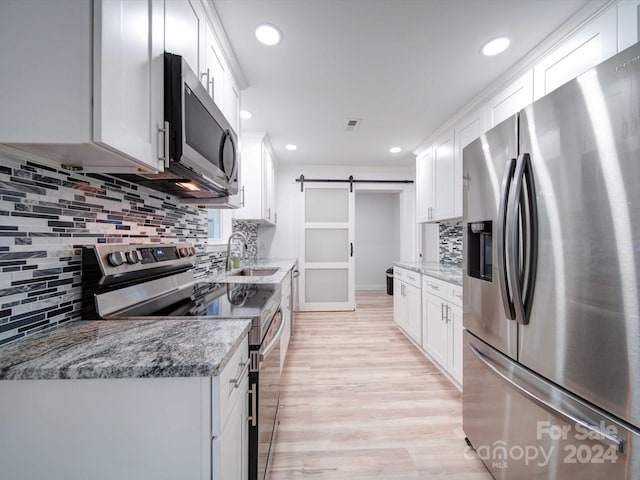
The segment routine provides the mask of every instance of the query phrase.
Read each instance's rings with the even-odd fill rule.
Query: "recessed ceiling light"
[[[262,24],[256,28],[255,33],[257,39],[262,43],[266,45],[271,46],[275,45],[281,42],[282,38],[282,33],[278,28],[273,25],[269,24]]]
[[[389,150],[390,153],[399,153],[403,150],[399,147],[391,147]]]
[[[288,151],[293,151],[297,150],[297,146],[293,144],[287,144],[286,146],[285,144],[285,149],[290,150]]]
[[[508,48],[510,44],[510,40],[506,37],[500,37],[490,41],[483,46],[481,52],[486,56],[493,56],[499,54],[503,52]]]
[[[252,118],[252,114],[250,111],[244,110],[240,110],[240,118],[243,119],[250,119]]]

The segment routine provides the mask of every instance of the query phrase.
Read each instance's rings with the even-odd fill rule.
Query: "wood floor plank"
[[[274,447],[272,480],[307,478],[341,480],[396,479],[400,480],[445,479],[485,480],[492,478],[479,460],[473,456],[469,460],[461,420],[462,409],[460,392],[410,342],[399,330],[393,321],[393,298],[384,292],[358,292],[356,312],[312,312],[298,313],[282,377],[279,428]]]

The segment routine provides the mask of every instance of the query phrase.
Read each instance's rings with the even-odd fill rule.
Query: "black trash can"
[[[393,267],[390,267],[390,268],[386,270],[387,290],[387,294],[389,295],[393,295]]]

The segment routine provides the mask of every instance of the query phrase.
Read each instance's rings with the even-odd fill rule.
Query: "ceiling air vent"
[[[351,132],[356,130],[359,126],[361,122],[361,119],[347,119],[346,124],[345,130]]]

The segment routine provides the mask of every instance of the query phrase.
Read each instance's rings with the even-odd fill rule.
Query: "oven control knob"
[[[196,251],[194,247],[190,247],[188,248],[189,252],[189,256],[192,256],[196,255]]]
[[[128,264],[135,264],[141,261],[141,257],[137,250],[133,250],[125,253],[126,260]]]
[[[107,259],[108,263],[112,266],[116,267],[122,265],[125,261],[125,257],[123,253],[121,252],[113,252],[109,254],[108,253]]]
[[[187,257],[189,254],[188,248],[184,247],[183,247],[179,249],[180,258],[181,257]]]

